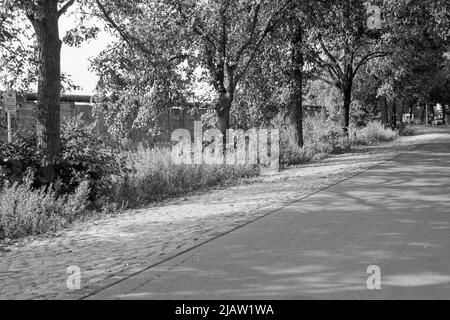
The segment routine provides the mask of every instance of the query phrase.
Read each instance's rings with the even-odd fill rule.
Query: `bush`
[[[388,142],[393,140],[398,137],[398,133],[390,128],[386,128],[379,122],[370,122],[364,127],[351,130],[350,139],[352,144],[359,145],[371,145],[376,144],[382,142]]]
[[[59,161],[56,167],[57,173],[57,181],[56,188],[59,194],[63,194],[72,193],[79,185],[83,181],[88,181],[91,192],[90,199],[92,201],[112,191],[110,175],[121,174],[121,169],[124,165],[120,156],[119,148],[107,142],[97,135],[93,128],[85,125],[79,118],[73,118],[66,121],[62,127],[61,136],[61,153]]]
[[[307,117],[304,122],[304,129],[305,145],[313,148],[318,153],[326,153],[324,154],[332,153],[343,148],[347,148],[346,143],[346,138],[342,129],[342,128],[338,122],[332,120],[323,113],[319,113],[313,117]]]
[[[111,192],[112,188],[110,178],[111,174],[120,174],[122,165],[118,148],[98,137],[92,128],[84,125],[80,118],[73,118],[67,120],[61,127],[61,151],[59,159],[55,166],[57,181],[54,185],[54,189],[58,195],[73,193],[82,181],[88,181],[91,193],[90,200],[94,200],[102,195]],[[48,186],[41,176],[41,170],[44,164],[43,152],[37,148],[36,135],[31,132],[22,131],[14,136],[14,143],[0,143],[0,175],[1,183],[7,182],[11,184],[22,181],[30,172],[34,178],[30,186],[37,188]]]
[[[67,226],[82,215],[86,209],[88,204],[89,185],[86,181],[81,183],[73,195],[58,196],[51,188],[43,187],[37,190],[32,188],[30,179],[22,184],[16,182],[10,186],[7,182],[3,187],[0,194],[0,240],[9,239],[15,239],[26,236],[35,235],[56,231]]]
[[[399,135],[404,136],[411,136],[415,135],[415,131],[416,132],[414,127],[410,125],[403,123],[404,124],[400,124],[397,129],[399,134]]]
[[[0,142],[0,186],[5,182],[12,184],[16,182],[21,182],[27,174],[31,172],[36,173],[39,169],[41,167],[42,157],[41,153],[36,146],[36,136],[30,132],[25,130],[22,130],[15,133],[14,138],[14,143],[4,143]]]
[[[303,124],[303,129],[304,145],[300,148],[295,142],[295,130],[285,114],[279,114],[272,123],[272,126],[280,130],[280,163],[283,165],[294,165],[304,163],[321,158],[331,153],[347,148],[346,141],[341,128],[338,123],[332,120],[324,114],[320,113],[313,117],[305,117]]]

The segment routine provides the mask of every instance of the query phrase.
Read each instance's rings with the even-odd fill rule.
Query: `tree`
[[[386,37],[386,42],[390,47],[391,54],[384,59],[375,61],[370,65],[373,74],[378,80],[378,96],[390,103],[391,114],[395,115],[398,111],[396,107],[408,105],[412,114],[413,105],[416,101],[423,105],[430,99],[430,84],[437,73],[441,70],[444,59],[444,53],[447,49],[447,45],[441,34],[440,22],[434,19],[434,1],[388,1],[384,2]],[[391,117],[391,126],[396,127],[397,117]],[[441,6],[442,10],[446,6]]]
[[[230,127],[230,112],[238,83],[245,77],[251,64],[259,53],[268,35],[280,21],[281,14],[293,0],[267,1],[263,0],[253,1],[240,1],[230,0],[224,1],[212,0],[207,2],[189,1],[167,1],[179,13],[178,22],[181,28],[190,31],[193,41],[193,51],[201,52],[200,61],[204,68],[208,70],[216,95],[215,108],[218,118],[217,128],[223,132]]]
[[[284,0],[270,1],[266,0],[246,1],[228,0],[224,1],[214,0],[205,1],[183,0],[164,0],[138,1],[139,5],[128,6],[128,2],[122,0],[96,1],[101,15],[117,32],[120,36],[130,47],[146,56],[150,60],[155,59],[155,53],[164,51],[158,49],[158,40],[165,44],[165,52],[162,63],[168,68],[173,68],[173,62],[187,61],[194,68],[199,65],[208,72],[209,80],[214,89],[215,95],[214,108],[218,117],[217,127],[223,132],[230,127],[230,112],[238,84],[245,78],[251,65],[259,55],[267,37],[279,22],[281,15],[293,0]],[[151,34],[144,32],[144,37],[140,36],[137,30],[142,30],[141,25],[158,32]],[[167,56],[167,52],[179,52],[182,47],[183,53],[175,55],[174,60]],[[161,27],[160,21],[164,21],[164,28]],[[133,23],[128,22],[132,15]]]
[[[380,32],[367,29],[367,9],[363,0],[338,0],[338,1],[318,3],[312,9],[313,14],[309,15],[312,28],[309,34],[308,42],[312,44],[308,49],[308,59],[314,62],[319,78],[340,90],[343,100],[340,121],[344,132],[347,136],[350,117],[350,105],[352,101],[352,92],[355,78],[361,68],[371,60],[387,56],[387,52],[382,46]]]
[[[282,111],[284,115],[288,115],[289,89],[290,78],[292,73],[291,56],[289,37],[286,28],[286,23],[282,23],[269,34],[267,38],[267,45],[262,47],[258,56],[256,56],[253,63],[248,69],[246,77],[241,80],[239,85],[236,89],[234,104],[231,111],[232,125],[241,128],[248,129],[252,127],[268,126],[273,118]]]
[[[275,113],[281,112],[288,117],[289,123],[295,127],[295,143],[301,147],[303,143],[303,109],[302,104],[304,80],[304,67],[303,38],[305,30],[301,1],[294,1],[285,11],[276,27],[268,34],[266,44],[261,48],[260,53],[249,68],[245,79],[243,79],[237,91],[237,100],[247,103],[251,100],[253,105],[252,111],[248,110],[251,116],[258,114],[265,118],[265,123],[270,122],[268,118],[273,118]],[[245,105],[238,106],[241,110]],[[244,110],[239,112],[242,114]]]
[[[109,133],[116,138],[132,138],[137,130],[147,127],[152,135],[159,133],[156,119],[164,112],[175,106],[185,106],[191,94],[189,86],[192,79],[193,70],[189,62],[190,56],[188,55],[190,38],[188,34],[182,31],[176,23],[176,12],[166,4],[161,1],[137,1],[131,2],[118,0],[95,0],[90,7],[85,7],[84,16],[94,16],[104,21],[107,30],[117,36],[117,41],[110,44],[96,57],[92,61],[92,69],[101,77],[96,89],[95,102],[95,111],[101,114],[107,125]]]
[[[6,3],[5,14],[14,15],[16,10],[20,10],[28,19],[33,27],[37,44],[38,54],[37,58],[38,72],[37,113],[37,135],[38,145],[44,152],[46,156],[45,163],[42,174],[44,180],[48,182],[53,182],[55,176],[54,167],[59,155],[60,149],[60,104],[61,82],[60,57],[61,45],[62,43],[59,36],[59,30],[58,21],[61,16],[66,13],[67,9],[74,4],[75,0],[60,1],[58,0],[12,0]],[[18,20],[13,22],[20,23]]]
[[[450,106],[450,57],[447,56],[447,60],[439,67],[441,67],[439,71],[437,71],[435,75],[430,82],[428,90],[428,94],[430,98],[430,102],[436,104],[441,104],[442,107],[443,121],[445,125],[447,122],[447,106]]]

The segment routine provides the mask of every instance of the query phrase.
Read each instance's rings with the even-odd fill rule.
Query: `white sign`
[[[8,91],[4,93],[4,99],[3,97],[4,103],[4,107],[5,111],[11,113],[15,113],[17,108],[16,92]]]

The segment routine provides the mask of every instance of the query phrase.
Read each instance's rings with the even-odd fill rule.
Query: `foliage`
[[[8,12],[4,11],[0,13],[0,63],[2,67],[0,70],[0,86],[19,91],[24,91],[29,89],[37,80],[35,53],[35,49],[31,40],[33,36],[33,32],[30,25],[18,11]],[[17,24],[18,19],[25,22],[22,24]]]
[[[10,239],[11,240],[27,236],[38,235],[50,232],[54,232],[68,226],[85,212],[88,204],[89,187],[87,182],[81,182],[74,194],[70,195],[58,196],[56,192],[47,187],[36,189],[32,188],[30,178],[22,184],[16,182],[12,185],[4,184],[0,193],[0,240]]]
[[[84,124],[80,117],[76,118],[68,118],[62,127],[61,144],[61,154],[56,168],[57,176],[56,188],[61,193],[70,193],[74,191],[82,181],[88,181],[91,190],[90,199],[93,200],[100,196],[109,192],[112,188],[109,176],[113,174],[120,174],[124,164],[119,156],[118,147],[110,143],[96,133],[94,128]]]
[[[388,142],[393,140],[398,137],[398,132],[389,128],[385,128],[381,123],[377,122],[369,122],[365,127],[359,128],[354,128],[351,137],[351,143],[357,145],[372,145],[377,144],[383,142]]]
[[[309,82],[305,88],[306,94],[305,93],[307,104],[324,107],[330,119],[334,121],[339,121],[340,111],[343,101],[342,95],[339,91],[335,86],[331,86],[324,82],[319,79],[314,79]]]
[[[404,136],[412,136],[416,134],[416,131],[414,127],[410,125],[406,124],[403,123],[398,126],[398,131],[399,135]]]
[[[372,121],[363,127],[351,126],[351,133],[348,140],[342,132],[339,122],[334,120],[323,112],[311,117],[307,117],[304,122],[304,130],[305,142],[303,147],[301,148],[293,142],[292,136],[294,130],[291,124],[285,120],[286,118],[280,115],[274,120],[273,125],[280,129],[280,162],[284,165],[294,165],[308,162],[322,158],[333,153],[338,153],[347,150],[351,145],[371,145],[383,142],[388,142],[397,138],[402,131],[397,132],[389,128],[386,128],[378,122]],[[408,125],[407,130],[410,130]]]
[[[7,88],[20,92],[27,92],[34,89],[39,79],[38,68],[39,58],[38,60],[39,49],[35,40],[36,35],[27,13],[34,11],[39,11],[38,6],[33,5],[31,0],[10,0],[5,2],[0,8],[0,64],[2,67],[0,70],[0,87]],[[90,28],[79,28],[75,30],[70,30],[67,36],[67,43],[75,43],[74,38],[83,38],[87,40],[95,36]],[[63,72],[61,75],[62,87],[62,91],[70,91],[80,88],[74,83],[69,75]],[[38,13],[39,17],[43,13]]]
[[[236,90],[235,97],[235,102],[231,110],[232,127],[236,127],[246,129],[253,127],[267,126],[274,117],[280,112],[286,111],[288,105],[289,95],[290,51],[287,35],[287,23],[282,20],[277,26],[267,37],[267,44],[260,49],[260,54],[254,58],[254,62],[249,67],[246,77],[243,78]]]
[[[361,101],[354,99],[351,105],[350,116],[350,123],[357,127],[363,127],[370,123],[377,116],[375,111],[377,106],[376,101],[371,104],[367,104]]]
[[[58,194],[72,194],[82,181],[88,181],[90,190],[90,200],[94,200],[103,194],[107,194],[112,188],[109,176],[113,174],[120,174],[123,166],[120,159],[117,147],[98,136],[91,127],[84,125],[80,118],[70,118],[62,125],[61,146],[61,152],[56,166],[56,180],[54,188]],[[44,185],[41,175],[41,170],[44,157],[42,152],[37,147],[35,135],[25,130],[15,134],[14,143],[0,143],[0,169],[2,182],[14,183],[22,181],[29,173],[33,173],[33,181],[32,186],[38,188]]]
[[[125,153],[129,170],[127,174],[120,176],[114,176],[112,179],[114,187],[114,191],[108,202],[121,206],[134,207],[170,197],[186,194],[200,190],[206,190],[214,187],[227,185],[235,183],[240,179],[253,177],[259,174],[259,170],[257,166],[249,165],[239,165],[235,166],[225,165],[176,165],[172,163],[171,156],[171,150],[166,148],[144,149],[142,148],[136,151]]]
[[[383,57],[389,54],[389,48],[385,46],[384,30],[371,30],[366,26],[367,18],[366,0],[340,0],[338,1],[310,4],[309,22],[312,26],[308,35],[306,50],[306,58],[312,62],[317,78],[340,90],[342,97],[341,127],[347,132],[349,124],[351,101],[352,103],[354,81],[359,72],[369,61]]]
[[[272,125],[280,130],[280,163],[283,165],[293,165],[300,164],[319,159],[329,154],[348,148],[343,134],[338,122],[334,121],[323,112],[311,117],[307,117],[304,121],[303,133],[305,138],[303,147],[299,147],[295,142],[294,138],[295,130],[286,116],[282,112],[272,121]]]
[[[13,139],[14,143],[9,144],[7,143],[0,143],[0,183],[3,183],[7,182],[11,184],[22,181],[25,176],[29,173],[34,173],[38,172],[42,158],[42,154],[37,147],[35,135],[25,130],[22,130],[15,133]]]
[[[245,78],[252,63],[259,57],[268,34],[273,30],[283,11],[293,0],[273,1],[215,1],[202,2],[187,0],[180,1],[166,0],[140,1],[138,6],[130,6],[126,0],[104,1],[97,10],[99,15],[106,21],[110,29],[120,36],[120,40],[110,45],[93,63],[93,69],[102,76],[99,87],[97,111],[103,112],[111,132],[116,136],[125,136],[134,128],[156,128],[155,118],[163,111],[180,104],[186,106],[187,101],[198,103],[198,94],[193,85],[196,72],[200,71],[204,77],[205,88],[213,92],[214,99],[212,108],[219,112],[219,119],[227,119],[237,86]]]
[[[445,59],[444,53],[448,48],[448,44],[440,32],[440,23],[435,18],[436,1],[421,1],[414,0],[408,1],[402,0],[400,1],[384,1],[383,8],[385,15],[386,40],[391,49],[391,54],[388,58],[374,62],[368,71],[369,76],[377,83],[377,88],[371,88],[370,93],[376,91],[378,97],[384,97],[392,104],[402,102],[408,103],[417,102],[421,103],[426,101],[430,98],[429,89],[430,82],[442,67]],[[438,5],[444,14],[449,5],[442,2]]]

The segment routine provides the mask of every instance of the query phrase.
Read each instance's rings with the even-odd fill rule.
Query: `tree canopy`
[[[149,127],[155,129],[155,121],[160,114],[175,106],[190,106],[207,105],[216,115],[215,125],[223,132],[232,125],[243,128],[269,123],[276,114],[283,113],[296,128],[297,145],[302,146],[303,101],[309,98],[331,106],[337,113],[343,133],[347,134],[352,123],[365,124],[363,119],[380,118],[384,123],[389,113],[395,127],[397,120],[397,106],[421,105],[426,102],[448,104],[450,19],[450,4],[445,0],[375,0],[370,2],[362,0],[311,1],[293,0],[135,0],[64,0],[12,0],[4,2],[0,15],[0,81],[2,86],[21,91],[28,91],[38,84],[38,140],[51,159],[57,157],[59,136],[59,97],[63,87],[70,89],[70,79],[60,71],[60,52],[62,40],[73,47],[96,37],[103,28],[117,38],[97,56],[92,58],[92,70],[101,77],[95,92],[97,112],[103,114],[110,134],[116,137],[125,137],[136,128]],[[78,20],[67,34],[59,35],[58,20],[76,6]],[[203,90],[195,89],[199,83]]]

